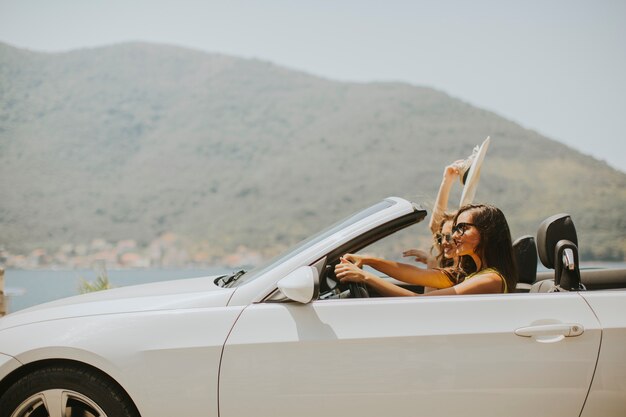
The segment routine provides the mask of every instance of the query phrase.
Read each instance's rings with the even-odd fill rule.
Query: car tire
[[[49,416],[48,407],[56,410],[56,415],[62,415],[70,417],[79,416],[108,417],[139,417],[139,413],[126,394],[113,380],[91,369],[63,365],[41,368],[23,376],[10,386],[0,399],[0,417],[23,417],[31,415],[44,416]],[[68,413],[64,414],[66,409]]]

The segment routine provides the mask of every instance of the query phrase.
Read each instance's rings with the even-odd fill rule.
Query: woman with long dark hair
[[[476,265],[476,272],[468,276],[465,280],[476,277],[494,273],[499,276],[499,280],[503,287],[501,292],[514,292],[517,282],[517,272],[509,227],[505,217],[501,210],[496,207],[488,205],[466,205],[457,212],[454,221],[453,237],[457,245],[457,253],[467,253],[474,261]]]
[[[468,205],[460,208],[454,219],[452,238],[456,247],[456,256],[473,262],[474,273],[456,273],[453,268],[445,268],[423,269],[410,265],[374,257],[351,254],[345,254],[335,269],[336,276],[343,282],[365,283],[383,296],[402,296],[421,295],[398,286],[362,269],[361,266],[367,265],[396,279],[410,284],[438,288],[423,295],[441,295],[499,293],[513,292],[517,281],[517,273],[514,260],[510,231],[505,217],[500,209],[489,205]],[[462,262],[457,268],[467,272]]]

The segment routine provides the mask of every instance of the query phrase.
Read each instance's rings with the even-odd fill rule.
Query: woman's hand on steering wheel
[[[355,264],[351,262],[345,256],[340,259],[340,263],[335,266],[335,274],[341,283],[348,284],[350,291],[350,298],[366,298],[370,296],[366,286],[366,277],[368,273],[364,271]],[[359,258],[359,256],[351,255]]]
[[[363,271],[356,262],[352,262],[352,260],[360,260],[358,255],[352,255],[348,254],[340,259],[340,263],[335,266],[335,274],[339,281],[343,283],[365,283],[366,279],[367,272]]]
[[[360,255],[352,254],[349,253],[344,255],[339,259],[343,262],[344,260],[350,263],[355,265],[360,268],[362,267],[364,262],[363,259],[364,257]]]

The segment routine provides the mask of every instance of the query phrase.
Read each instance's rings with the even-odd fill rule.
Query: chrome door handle
[[[537,325],[519,328],[514,331],[516,335],[524,337],[539,337],[552,336],[573,337],[581,335],[584,331],[584,327],[579,324],[546,324],[544,325]]]

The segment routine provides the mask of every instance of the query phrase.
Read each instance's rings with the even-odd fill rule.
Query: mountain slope
[[[569,212],[576,221],[584,257],[623,259],[626,245],[625,232],[626,175],[594,159],[504,119],[432,89],[397,83],[340,83],[288,70],[268,63],[160,45],[128,44],[56,54],[40,54],[0,44],[0,226],[0,244],[13,251],[26,251],[38,246],[53,247],[68,242],[86,242],[98,237],[110,240],[133,238],[146,243],[163,232],[173,232],[230,251],[240,244],[273,252],[366,205],[393,194],[432,205],[445,164],[465,156],[488,135],[492,138],[476,200],[501,206],[511,224],[513,235],[534,234],[541,219],[558,212]]]

